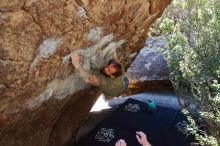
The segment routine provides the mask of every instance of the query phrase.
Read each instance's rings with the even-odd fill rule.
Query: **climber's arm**
[[[116,62],[120,63],[120,59],[119,61],[116,51],[114,51],[113,54],[113,58]]]
[[[113,61],[117,63],[121,64],[123,69],[122,69],[124,72],[124,67],[122,63],[118,58],[116,51],[114,51],[113,54]]]
[[[116,52],[117,51],[114,51],[112,56],[114,61],[115,62],[121,64],[123,66],[122,62],[120,61]]]
[[[82,67],[79,67],[78,69],[80,73],[80,75],[86,83],[94,86],[99,86],[99,80],[98,80],[96,75],[90,74],[83,70]]]
[[[80,57],[75,53],[71,53],[72,63],[75,68],[79,70],[80,74],[80,75],[84,80],[86,83],[96,86],[99,86],[99,82],[97,78],[97,76],[90,74],[83,70],[81,66],[80,65]]]
[[[89,84],[96,86],[99,86],[99,81],[95,75],[92,75],[87,78],[84,78],[84,81]]]

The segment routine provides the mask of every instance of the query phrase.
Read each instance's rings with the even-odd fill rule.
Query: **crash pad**
[[[128,99],[128,100],[119,106],[116,110],[97,125],[90,133],[80,140],[77,144],[79,146],[114,146],[118,139],[124,139],[128,146],[141,146],[137,141],[135,131],[143,131],[147,136],[149,142],[154,146],[190,146],[190,143],[194,141],[193,135],[189,134],[186,129],[187,121],[186,117],[182,114],[180,110],[176,110],[176,109],[158,106],[154,112],[149,112],[149,108],[148,104],[137,100],[132,99]]]

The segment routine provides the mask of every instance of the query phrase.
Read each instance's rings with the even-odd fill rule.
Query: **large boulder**
[[[145,47],[140,50],[140,52],[127,70],[126,75],[129,79],[129,85],[130,93],[128,94],[132,94],[145,91],[173,91],[173,88],[170,80],[169,79],[169,71],[167,63],[164,58],[163,54],[161,53],[160,49],[166,47],[167,43],[165,42],[161,36],[153,38],[147,38]]]
[[[151,0],[128,0],[67,0],[2,0],[0,3],[0,146],[59,146],[68,144],[74,136],[79,126],[86,117],[95,101],[100,93],[98,89],[85,84],[78,73],[71,64],[70,57],[70,53],[77,49],[79,54],[84,58],[81,63],[84,68],[89,72],[93,72],[94,66],[99,67],[104,65],[111,55],[113,51],[117,49],[117,51],[124,64],[128,64],[133,57],[132,53],[138,52],[145,42],[147,32],[151,24],[159,17],[170,2],[170,0],[163,0],[159,1]]]

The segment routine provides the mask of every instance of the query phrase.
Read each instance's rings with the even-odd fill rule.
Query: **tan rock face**
[[[76,131],[83,119],[85,119],[91,107],[95,101],[99,93],[98,89],[92,88],[84,83],[76,70],[72,67],[69,54],[74,50],[79,49],[83,50],[81,56],[85,58],[81,60],[83,67],[92,72],[91,66],[99,62],[99,66],[103,66],[104,64],[111,55],[113,50],[117,48],[120,57],[126,64],[132,57],[128,55],[140,50],[146,38],[146,34],[151,23],[155,21],[162,13],[165,8],[170,2],[170,0],[162,0],[158,1],[150,0],[137,0],[133,1],[121,0],[71,0],[67,1],[63,0],[2,0],[0,3],[0,146],[55,146],[67,144],[73,138]],[[110,39],[104,40],[105,36],[111,36]],[[91,56],[90,51],[94,51],[95,55]],[[86,58],[86,54],[90,54],[90,56]],[[98,59],[100,57],[104,58],[102,60]]]

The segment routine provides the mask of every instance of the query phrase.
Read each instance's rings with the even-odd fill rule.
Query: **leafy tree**
[[[200,145],[211,146],[217,146],[220,142],[220,2],[217,0],[173,0],[172,4],[169,7],[159,21],[157,21],[151,30],[151,35],[163,35],[165,40],[167,41],[167,48],[162,49],[170,69],[170,78],[175,89],[180,104],[190,123],[188,126],[188,130],[194,134]],[[201,131],[201,125],[205,129]]]

